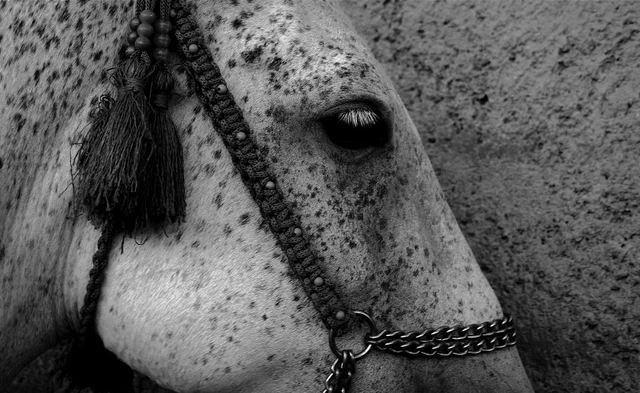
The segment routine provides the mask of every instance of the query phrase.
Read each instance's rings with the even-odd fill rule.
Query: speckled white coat
[[[333,2],[304,0],[236,1],[192,1],[193,10],[210,48],[285,193],[301,217],[331,281],[351,308],[369,311],[379,326],[409,330],[490,320],[502,316],[502,310],[478,266],[445,201],[414,126],[387,76]],[[117,239],[112,252],[97,317],[97,329],[106,346],[132,367],[177,392],[319,392],[333,360],[324,325],[296,281],[216,133],[195,96],[175,96],[171,108],[184,147],[187,200],[186,221],[163,232],[138,234],[136,238]],[[81,216],[76,216],[70,204],[72,199],[70,158],[76,149],[72,144],[86,128],[90,103],[108,88],[104,71],[117,55],[132,10],[124,3],[0,1],[0,103],[0,273],[2,277],[0,305],[0,391],[27,362],[76,330],[91,259],[99,233]],[[486,355],[451,359],[412,359],[374,352],[358,363],[352,392],[528,392],[532,391],[515,348]],[[319,120],[355,102],[375,106],[390,127],[391,142],[384,147],[349,152],[330,143]],[[362,331],[340,340],[340,346],[359,348]]]

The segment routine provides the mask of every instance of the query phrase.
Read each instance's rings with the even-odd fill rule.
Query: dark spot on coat
[[[263,51],[262,47],[254,47],[256,48],[250,50],[241,52],[241,56],[246,63],[251,64],[259,60],[263,52]]]
[[[282,59],[279,57],[275,57],[269,62],[268,67],[269,70],[279,71],[280,68],[282,64]]]
[[[67,21],[69,18],[70,13],[67,7],[65,7],[59,15],[57,20],[58,20],[59,23],[63,23]]]
[[[239,223],[242,225],[246,225],[250,220],[250,214],[248,213],[244,213],[240,216],[239,221]]]
[[[273,118],[275,122],[279,123],[283,123],[286,121],[287,117],[287,112],[285,107],[281,105],[273,105],[265,111],[265,115]]]
[[[13,121],[15,122],[18,134],[21,131],[24,126],[26,122],[26,120],[20,113],[16,113],[13,117]]]
[[[204,171],[207,175],[212,176],[215,172],[215,166],[209,163],[207,163],[203,168]]]
[[[234,68],[236,65],[236,60],[234,59],[230,59],[228,62],[229,69],[230,68]]]
[[[218,209],[220,209],[222,206],[222,196],[219,192],[214,199],[214,203],[215,203]]]
[[[57,49],[60,44],[60,39],[57,37],[50,37],[52,38],[48,38],[45,42],[45,48],[47,51],[50,50],[50,49],[52,45]]]
[[[22,36],[23,32],[24,25],[24,21],[23,20],[19,20],[15,22],[14,23],[11,27],[13,33],[17,36]]]
[[[56,80],[60,78],[60,73],[56,70],[55,70],[47,77],[47,81],[50,85],[51,83],[51,82]]]
[[[238,18],[236,18],[231,22],[231,26],[235,29],[237,29],[243,26],[244,24],[242,20]]]

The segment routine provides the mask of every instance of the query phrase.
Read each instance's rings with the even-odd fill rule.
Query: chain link
[[[330,345],[332,350],[337,357],[331,368],[331,373],[325,381],[325,388],[322,393],[348,393],[352,378],[355,373],[355,362],[366,355],[370,348],[402,355],[431,357],[438,356],[442,357],[472,355],[504,348],[516,344],[516,331],[514,318],[506,313],[503,318],[488,322],[464,326],[444,327],[413,332],[395,331],[384,330],[378,334],[372,320],[366,313],[358,311],[357,315],[364,317],[370,325],[370,332],[363,338],[367,348],[357,355],[350,350],[339,351],[335,342],[335,333],[332,329],[330,336]]]
[[[349,389],[353,375],[355,372],[355,359],[352,350],[343,350],[340,357],[336,358],[336,359],[331,367],[331,373],[325,381],[325,388],[322,393],[347,393]]]
[[[466,326],[444,327],[417,332],[406,333],[402,331],[392,331],[384,330],[377,334],[370,334],[365,337],[365,343],[372,346],[376,349],[393,353],[412,356],[440,356],[444,357],[453,355],[460,356],[476,354],[492,351],[516,344],[516,333],[514,319],[511,315],[505,314],[504,318],[478,324],[474,324]]]

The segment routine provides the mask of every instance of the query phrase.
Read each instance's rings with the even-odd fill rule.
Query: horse
[[[193,87],[193,68],[176,66],[178,90],[171,100],[171,112],[183,146],[186,205],[185,219],[160,229],[118,234],[110,250],[94,328],[106,348],[133,369],[176,392],[308,391],[321,389],[332,364],[354,353],[335,348],[351,348],[360,355],[350,391],[532,392],[515,346],[467,357],[410,357],[360,349],[365,330],[420,331],[431,327],[476,324],[505,316],[449,209],[415,127],[388,77],[334,1],[300,0],[193,1],[185,6],[200,30],[205,46],[194,50],[208,51],[217,65],[252,132],[252,137],[268,164],[278,188],[302,223],[294,232],[311,244],[323,275],[302,284],[289,264],[286,254],[243,179]],[[92,259],[101,232],[74,206],[73,158],[77,156],[77,142],[89,125],[95,105],[110,87],[108,69],[122,54],[123,38],[133,12],[133,3],[41,2],[0,2],[0,81],[2,89],[0,160],[0,257],[2,272],[0,335],[0,391],[31,360],[60,341],[77,335]],[[336,338],[306,289],[330,283],[347,306],[372,319]]]

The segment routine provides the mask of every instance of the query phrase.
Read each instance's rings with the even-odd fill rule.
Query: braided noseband
[[[170,3],[172,11],[173,33],[195,83],[195,90],[213,124],[231,155],[233,162],[280,246],[287,257],[291,271],[300,283],[330,332],[330,346],[337,358],[325,383],[326,392],[347,391],[355,368],[355,361],[364,356],[371,348],[409,356],[440,356],[476,354],[515,345],[516,337],[513,319],[507,315],[501,319],[476,325],[430,329],[420,332],[384,331],[378,332],[372,319],[364,312],[352,312],[338,296],[328,279],[309,241],[303,232],[300,217],[292,211],[265,159],[262,155],[240,110],[233,98],[206,44],[201,31],[182,0],[173,1],[163,0],[160,5]],[[79,346],[83,346],[92,335],[97,302],[110,248],[114,235],[121,229],[111,223],[102,226],[102,235],[99,242],[81,315],[82,323]],[[370,332],[365,338],[366,350],[354,355],[351,350],[340,351],[335,344],[334,337],[348,327],[353,314],[364,318],[370,327]],[[167,95],[161,92],[154,102],[158,107],[166,109]]]

